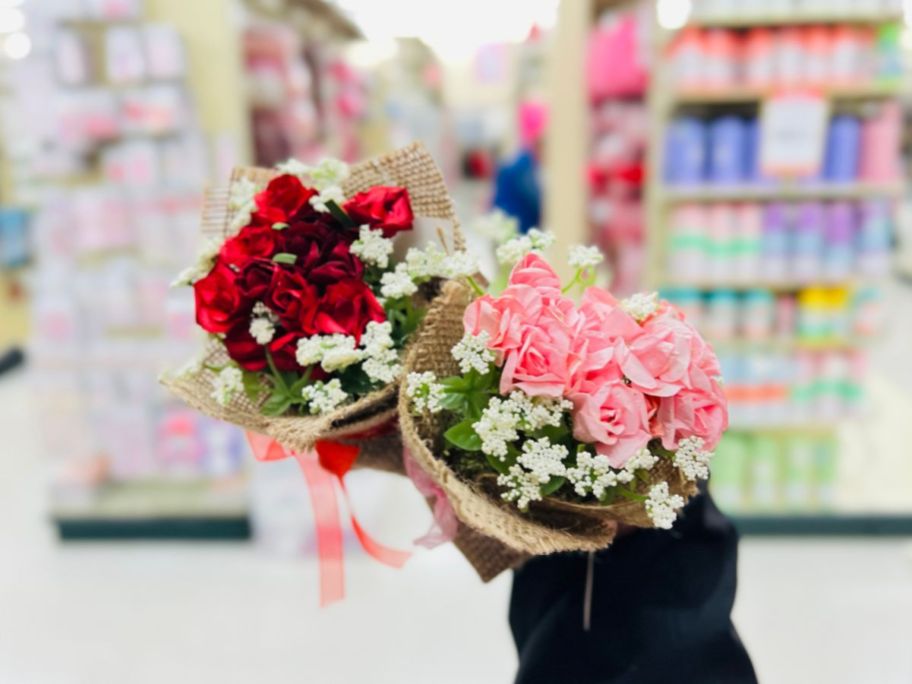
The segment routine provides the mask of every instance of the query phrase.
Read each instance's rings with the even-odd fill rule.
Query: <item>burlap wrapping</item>
[[[619,523],[651,528],[652,524],[641,503],[630,501],[609,505],[584,505],[548,498],[541,502],[533,502],[526,514],[501,499],[493,474],[474,483],[461,479],[439,455],[443,452],[445,426],[441,414],[416,416],[410,411],[408,395],[401,388],[399,399],[399,414],[403,441],[416,461],[446,492],[458,518],[473,534],[461,531],[455,542],[485,581],[533,556],[565,551],[584,551],[601,549],[611,544]],[[472,297],[470,290],[459,282],[448,282],[427,313],[424,325],[407,355],[404,374],[431,370],[439,376],[458,374],[460,369],[449,351],[464,334],[463,314]],[[696,492],[694,484],[686,481],[668,461],[662,460],[651,473],[651,481],[668,480],[672,492],[688,496]]]
[[[370,443],[357,465],[402,472],[401,449],[389,440],[398,440],[398,434],[379,440],[386,426],[394,432],[397,409],[397,385],[391,384],[333,412],[317,416],[265,416],[244,396],[237,396],[228,406],[221,406],[211,397],[215,373],[205,370],[186,377],[164,376],[161,383],[191,407],[210,416],[271,437],[288,449],[302,451],[311,447],[317,440],[328,439],[359,442],[363,447]],[[412,208],[416,218],[440,219],[440,228],[449,234],[453,244],[448,247],[464,248],[464,240],[457,221],[453,203],[447,192],[442,176],[431,156],[419,142],[391,153],[354,165],[343,187],[346,197],[380,184],[408,188]],[[210,191],[205,202],[202,230],[205,235],[223,240],[230,236],[228,207],[230,189]],[[245,177],[263,185],[279,173],[275,170],[258,168],[236,168],[232,175],[231,183]],[[210,342],[205,353],[205,365],[222,367],[228,360],[222,345]]]

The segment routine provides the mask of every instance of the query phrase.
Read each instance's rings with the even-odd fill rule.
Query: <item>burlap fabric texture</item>
[[[585,551],[601,549],[611,544],[619,523],[650,528],[652,523],[641,503],[632,501],[608,505],[575,504],[550,497],[540,502],[533,502],[527,512],[519,512],[515,506],[502,500],[493,475],[474,482],[462,479],[443,458],[446,414],[416,416],[411,412],[409,398],[401,387],[399,399],[399,413],[403,442],[415,460],[446,493],[458,519],[469,531],[461,530],[455,542],[486,582],[502,571],[516,566],[529,556],[568,551]],[[470,290],[461,283],[448,282],[430,307],[421,330],[411,347],[406,359],[404,374],[431,370],[440,377],[459,373],[459,369],[450,352],[451,348],[464,335],[463,314],[472,297]],[[688,497],[697,492],[694,484],[685,480],[669,461],[663,459],[650,473],[650,481],[668,480],[672,492]],[[646,491],[649,484],[640,484],[639,491]]]
[[[271,437],[288,449],[298,451],[309,450],[317,440],[329,439],[368,444],[358,465],[402,473],[401,452],[397,435],[387,435],[396,428],[397,384],[391,384],[333,412],[317,416],[265,416],[244,396],[239,396],[226,406],[219,405],[211,396],[215,374],[207,369],[185,378],[165,374],[162,383],[191,407],[207,415]],[[346,197],[380,184],[408,188],[412,208],[416,218],[439,220],[442,231],[449,234],[449,248],[464,249],[464,240],[457,221],[453,204],[438,168],[430,155],[419,142],[388,154],[354,165],[343,187]],[[207,236],[224,239],[230,236],[228,208],[230,188],[212,191],[207,195],[201,231]],[[279,173],[271,169],[241,167],[233,171],[231,184],[245,177],[262,186]],[[205,366],[221,367],[228,361],[223,345],[210,341],[205,352]]]

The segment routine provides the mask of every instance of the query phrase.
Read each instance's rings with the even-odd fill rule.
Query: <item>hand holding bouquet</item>
[[[600,256],[590,248],[575,248],[570,261],[579,267],[573,281],[563,288],[553,269],[533,250],[538,235],[516,245],[518,261],[502,294],[474,297],[471,288],[457,282],[448,283],[441,298],[431,307],[424,329],[409,356],[400,399],[403,436],[416,461],[442,486],[462,523],[520,553],[534,554],[602,548],[612,541],[617,523],[669,529],[687,498],[696,492],[696,480],[708,477],[712,452],[727,424],[726,402],[719,383],[720,368],[715,354],[679,311],[656,295],[637,295],[621,302],[600,288],[586,287],[579,305],[566,294],[578,284],[583,285]]]

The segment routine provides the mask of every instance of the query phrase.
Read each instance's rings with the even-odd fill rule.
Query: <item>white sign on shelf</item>
[[[819,94],[801,91],[784,93],[772,96],[764,101],[760,117],[760,170],[763,175],[773,177],[805,177],[818,175],[823,162],[829,108],[827,100]]]

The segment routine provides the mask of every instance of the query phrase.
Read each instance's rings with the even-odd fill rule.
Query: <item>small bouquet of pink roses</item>
[[[462,548],[485,579],[531,555],[573,550],[594,550],[610,544],[619,524],[669,529],[699,480],[708,478],[711,453],[727,426],[727,411],[716,354],[676,308],[651,293],[619,301],[605,290],[586,286],[601,255],[594,248],[576,247],[570,253],[578,272],[565,288],[554,271],[534,250],[542,234],[520,238],[510,249],[518,261],[500,295],[484,294],[474,281],[450,282],[428,313],[425,326],[408,357],[400,393],[400,417],[404,441],[412,457],[445,493],[463,527],[499,543],[487,547],[484,557]],[[579,304],[566,294],[577,285],[584,289]],[[500,547],[500,565],[489,557]]]

